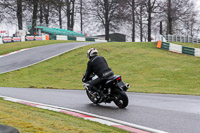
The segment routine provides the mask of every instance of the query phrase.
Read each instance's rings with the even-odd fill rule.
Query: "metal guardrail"
[[[163,42],[159,41],[157,45],[157,48],[159,48],[167,50],[178,53],[191,55],[193,56],[200,57],[200,49],[196,48],[186,47],[181,45],[165,42]]]

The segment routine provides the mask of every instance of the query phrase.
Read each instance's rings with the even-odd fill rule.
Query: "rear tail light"
[[[116,81],[120,81],[121,79],[121,77],[120,77],[116,79]]]

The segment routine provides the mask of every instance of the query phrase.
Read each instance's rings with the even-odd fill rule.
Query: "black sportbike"
[[[106,103],[111,103],[112,101],[120,108],[124,108],[128,106],[128,98],[125,92],[126,92],[129,87],[130,87],[129,84],[124,84],[124,82],[122,80],[120,75],[112,75],[114,76],[110,76],[107,81],[106,81],[102,84],[98,86],[98,90],[97,90],[90,88],[88,83],[83,83],[84,88],[85,87],[87,95],[91,101],[95,104],[99,104],[103,102]],[[91,75],[90,78],[90,80],[94,80],[98,77],[95,75]]]

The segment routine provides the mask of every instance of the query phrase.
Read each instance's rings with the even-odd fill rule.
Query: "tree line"
[[[81,31],[83,31],[88,27],[93,27],[98,30],[104,29],[105,33],[105,39],[108,40],[109,38],[109,33],[118,31],[126,26],[129,27],[126,34],[130,34],[133,42],[139,37],[141,42],[145,40],[151,42],[153,33],[168,34],[179,34],[193,36],[198,35],[200,29],[199,25],[198,16],[198,11],[195,7],[195,2],[192,0],[0,0],[0,21],[8,23],[18,23],[18,29],[22,30],[25,22],[31,22],[32,27],[33,31],[37,25],[43,25],[48,26],[52,24],[55,24],[59,25],[59,28],[68,27],[66,28],[73,31],[75,22],[79,22]]]

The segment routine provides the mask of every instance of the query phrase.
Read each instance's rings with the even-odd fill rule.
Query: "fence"
[[[200,38],[186,36],[174,35],[163,35],[163,36],[167,41],[168,42],[176,42],[191,43],[200,43]]]

